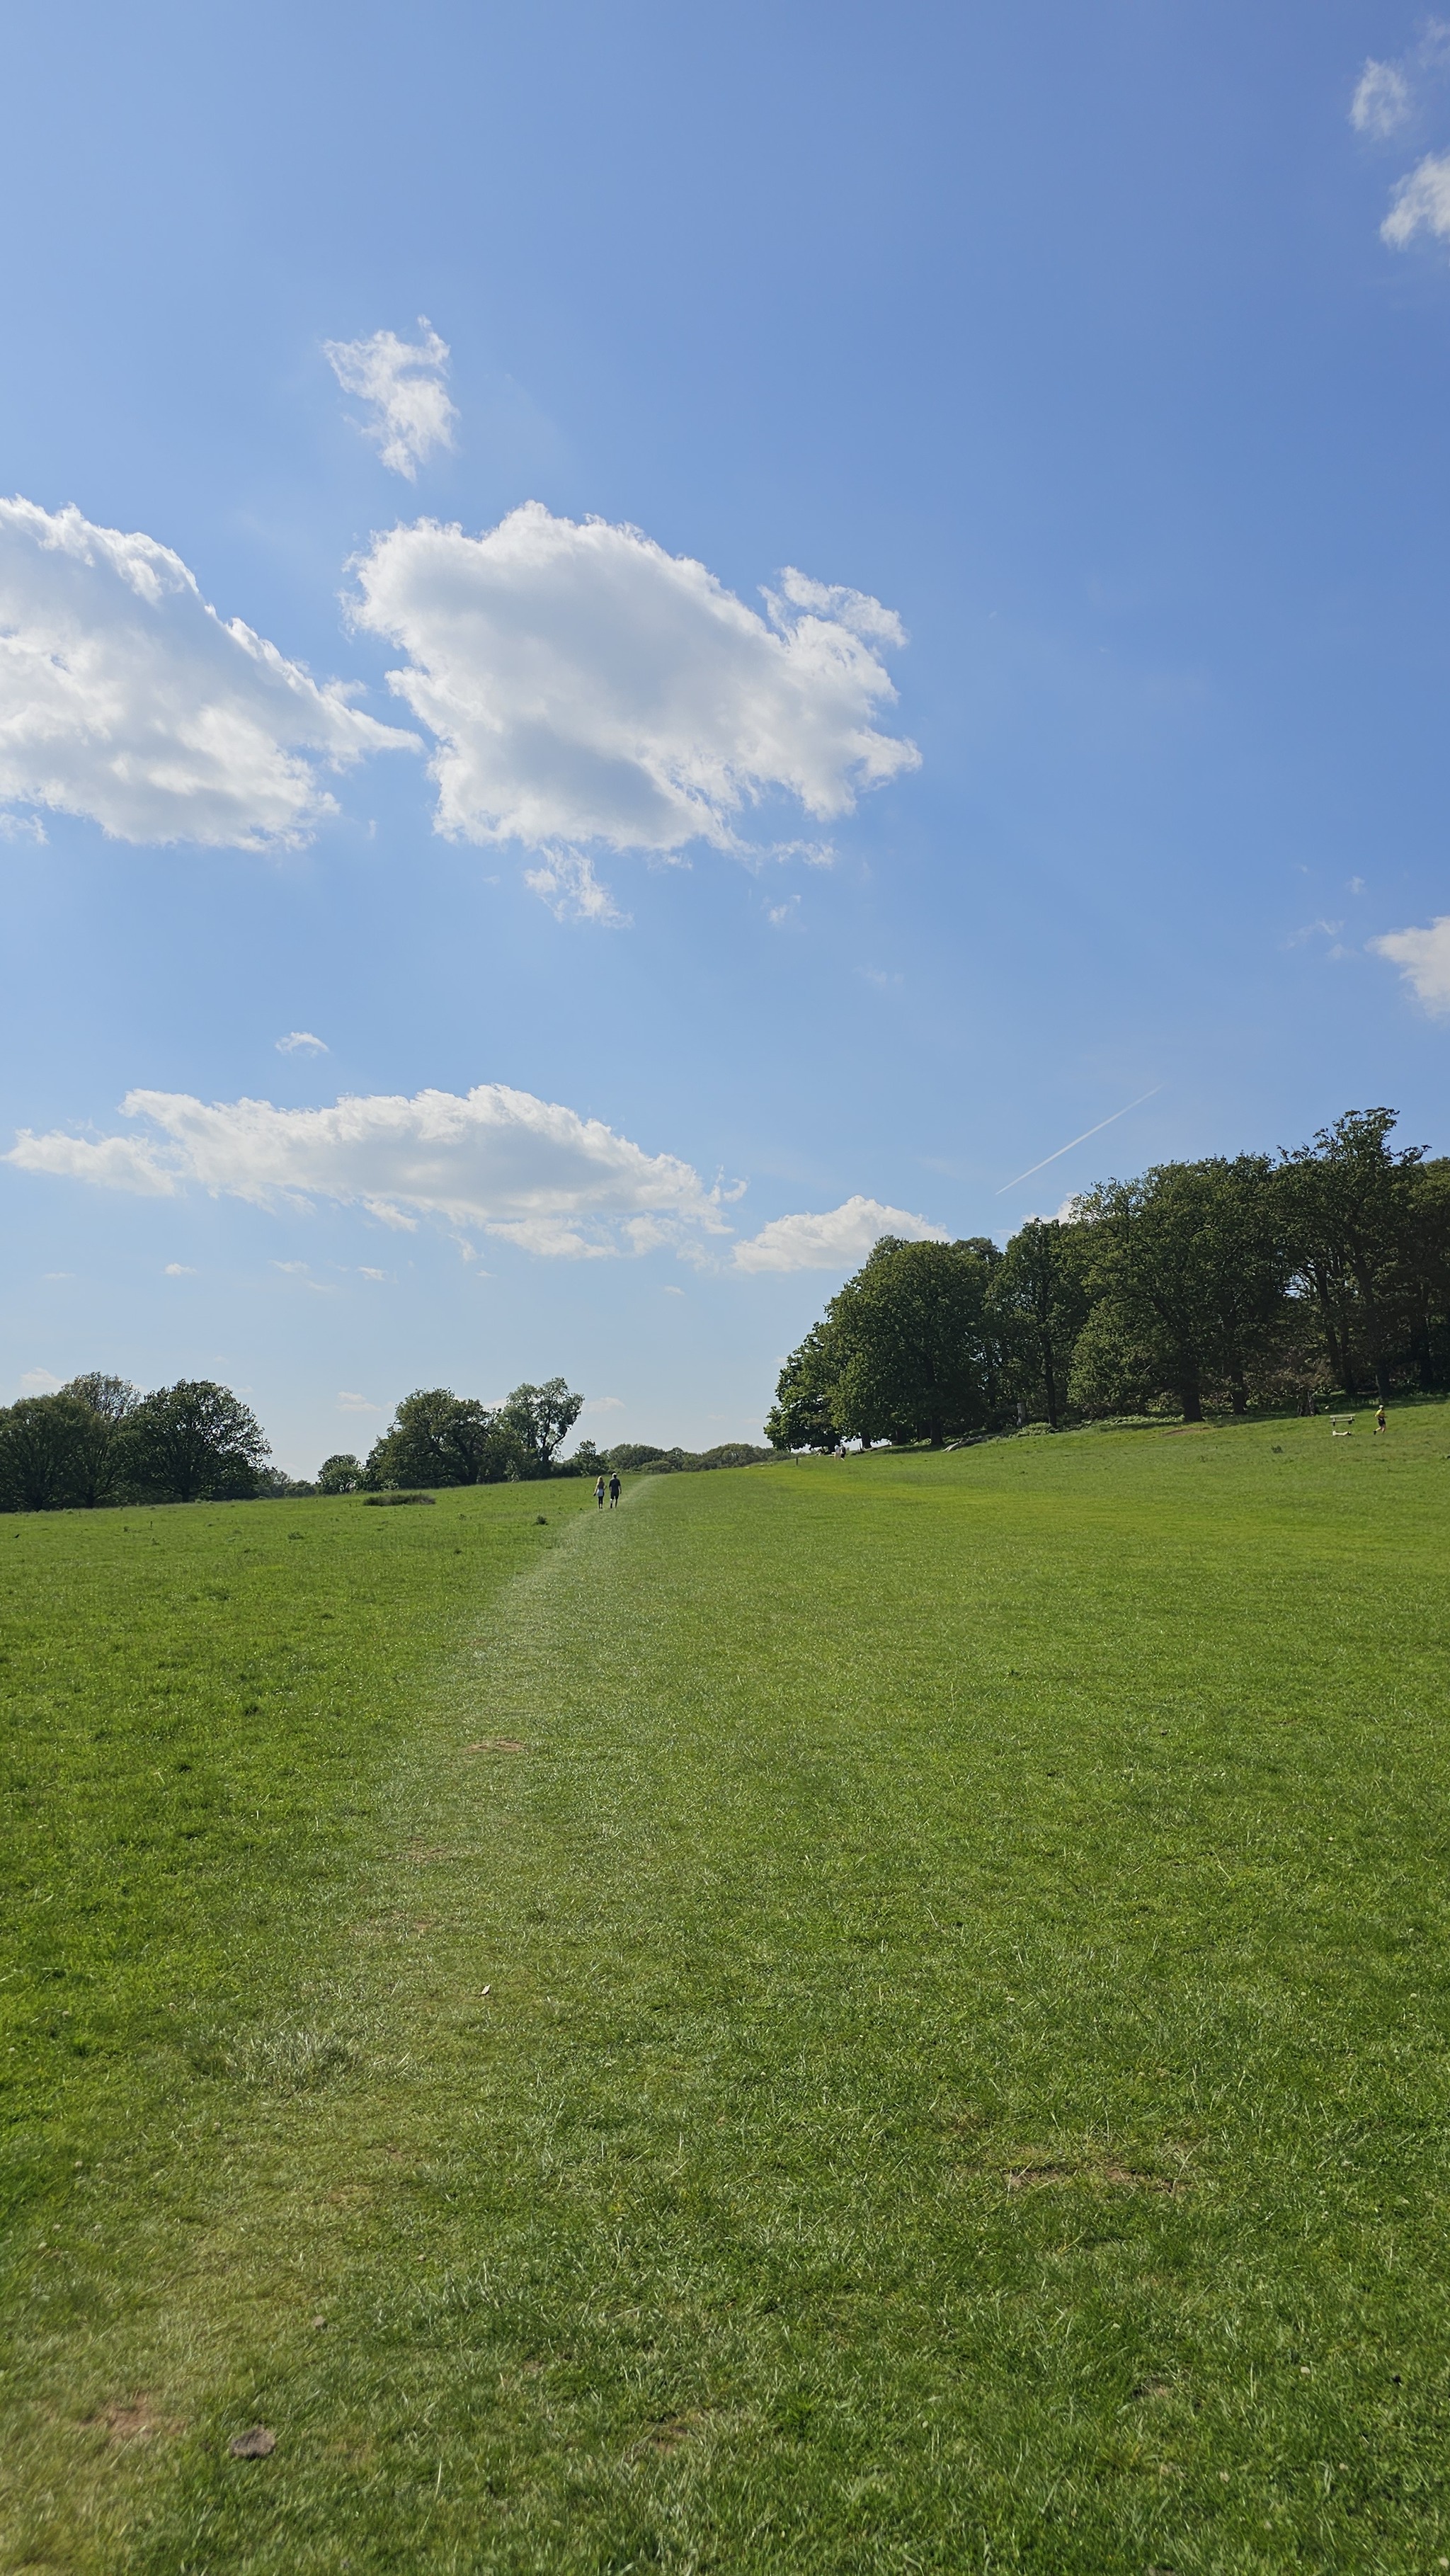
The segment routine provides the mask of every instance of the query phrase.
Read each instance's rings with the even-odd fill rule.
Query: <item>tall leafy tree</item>
[[[1089,1232],[1089,1279],[1107,1311],[1093,1317],[1093,1347],[1105,1347],[1114,1333],[1134,1369],[1174,1395],[1186,1421],[1202,1421],[1205,1387],[1223,1387],[1237,1412],[1247,1405],[1247,1374],[1255,1355],[1267,1346],[1284,1311],[1289,1266],[1278,1199],[1271,1185],[1268,1158],[1252,1155],[1155,1166],[1139,1179],[1105,1183],[1078,1202]]]
[[[829,1333],[818,1323],[782,1365],[777,1384],[776,1399],[764,1426],[767,1439],[775,1449],[833,1451],[840,1445],[841,1432],[832,1412],[832,1396],[836,1373]]]
[[[142,1401],[140,1389],[119,1377],[101,1372],[89,1372],[72,1379],[60,1392],[82,1404],[88,1416],[79,1449],[79,1502],[90,1508],[118,1499],[123,1486],[126,1458],[124,1429]]]
[[[372,1447],[363,1477],[369,1488],[469,1486],[503,1480],[509,1473],[520,1473],[518,1435],[499,1409],[441,1388],[415,1391],[399,1403],[392,1426]]]
[[[1408,1321],[1408,1355],[1422,1389],[1427,1392],[1445,1384],[1450,1368],[1450,1158],[1425,1159],[1409,1174],[1408,1217],[1404,1250],[1405,1293]]]
[[[251,1409],[229,1390],[213,1381],[182,1381],[146,1396],[128,1415],[122,1429],[125,1480],[137,1492],[152,1499],[185,1502],[203,1499],[239,1499],[255,1492],[257,1474],[270,1455],[270,1447]]]
[[[1004,1360],[1011,1382],[1034,1411],[1040,1405],[1050,1427],[1056,1429],[1066,1400],[1073,1354],[1092,1302],[1087,1284],[1087,1239],[1083,1227],[1034,1218],[1012,1238],[992,1278],[990,1314],[1002,1338]]]
[[[339,1496],[354,1493],[362,1487],[364,1480],[364,1468],[358,1458],[351,1453],[333,1453],[321,1464],[316,1479],[316,1490],[320,1495]]]
[[[547,1477],[553,1470],[557,1452],[583,1410],[584,1397],[571,1391],[562,1377],[556,1377],[539,1386],[523,1383],[508,1396],[501,1418],[517,1440],[525,1476]]]
[[[89,1421],[86,1407],[68,1392],[22,1399],[0,1414],[0,1503],[11,1511],[42,1511],[80,1504],[84,1499]]]
[[[883,1237],[859,1273],[830,1301],[824,1332],[832,1368],[831,1411],[841,1432],[867,1439],[926,1440],[933,1448],[985,1421],[993,1397],[995,1366],[987,1315],[990,1283],[1001,1254],[986,1238],[952,1243],[910,1243]]]
[[[1353,1392],[1361,1352],[1381,1402],[1389,1400],[1393,1362],[1407,1339],[1412,1298],[1407,1272],[1417,1175],[1425,1157],[1422,1148],[1393,1149],[1388,1140],[1398,1120],[1393,1109],[1382,1107],[1347,1113],[1280,1164],[1280,1180],[1296,1267],[1319,1309],[1333,1369],[1346,1392]]]

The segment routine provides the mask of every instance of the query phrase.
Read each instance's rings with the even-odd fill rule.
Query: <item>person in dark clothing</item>
[[[611,1471],[608,1487],[609,1501],[609,1507],[612,1511],[618,1505],[622,1489],[620,1477],[616,1471]]]

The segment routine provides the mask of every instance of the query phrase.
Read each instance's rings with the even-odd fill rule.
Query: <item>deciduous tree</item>
[[[831,1367],[831,1412],[840,1432],[865,1439],[926,1440],[933,1448],[985,1421],[994,1391],[994,1357],[987,1326],[988,1292],[1000,1252],[986,1238],[947,1244],[882,1238],[859,1273],[829,1303],[824,1334]]]
[[[832,1452],[840,1446],[841,1432],[832,1412],[832,1395],[837,1369],[833,1361],[828,1329],[817,1323],[783,1364],[777,1381],[776,1400],[764,1424],[766,1437],[775,1449]]]
[[[87,1424],[80,1446],[80,1503],[92,1508],[119,1498],[125,1469],[124,1428],[142,1401],[140,1390],[122,1378],[101,1372],[87,1372],[70,1381],[59,1392],[80,1402],[86,1408]]]
[[[502,1419],[516,1438],[524,1472],[525,1476],[546,1477],[553,1471],[556,1453],[582,1412],[584,1397],[571,1391],[562,1377],[556,1377],[539,1386],[524,1383],[511,1392],[503,1409]]]
[[[86,1477],[86,1447],[90,1426],[87,1408],[70,1393],[23,1398],[0,1414],[0,1500],[8,1510],[45,1511],[82,1503]]]
[[[447,1388],[414,1391],[399,1404],[391,1428],[372,1446],[363,1479],[372,1488],[469,1486],[503,1480],[510,1472],[519,1473],[519,1447],[515,1430],[500,1410],[473,1399],[460,1398]]]
[[[242,1499],[255,1491],[257,1473],[270,1455],[269,1444],[249,1407],[227,1388],[210,1381],[181,1382],[146,1396],[129,1414],[123,1426],[124,1474],[127,1485],[151,1500]]]
[[[1013,1385],[1034,1412],[1040,1406],[1050,1427],[1056,1429],[1066,1400],[1074,1350],[1092,1303],[1086,1279],[1088,1239],[1083,1228],[1054,1220],[1031,1219],[1012,1239],[992,1277],[991,1316],[1002,1338],[1004,1359]]]

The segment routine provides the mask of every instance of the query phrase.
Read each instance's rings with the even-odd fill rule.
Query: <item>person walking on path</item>
[[[610,1510],[617,1508],[622,1490],[621,1481],[617,1472],[612,1470],[608,1485],[609,1505]]]
[[[601,1509],[604,1507],[606,1487],[602,1472],[597,1479],[595,1488],[596,1506]]]

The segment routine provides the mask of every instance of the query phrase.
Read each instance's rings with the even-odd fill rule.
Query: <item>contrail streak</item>
[[[1157,1095],[1163,1086],[1158,1084],[1149,1091],[1060,1148],[1001,1187],[995,1194],[1000,1195],[1015,1187],[1111,1124],[1134,1108]]]

